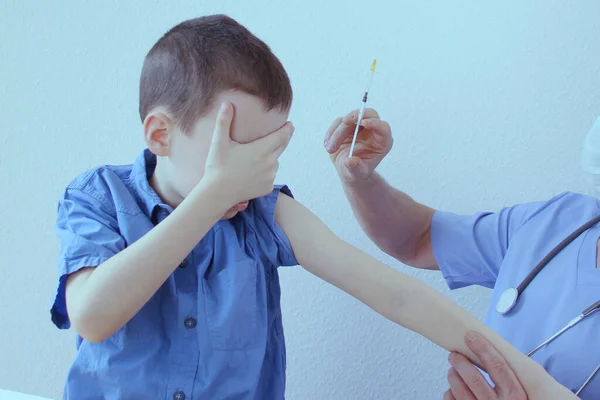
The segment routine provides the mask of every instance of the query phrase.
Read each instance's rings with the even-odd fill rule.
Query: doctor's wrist
[[[342,173],[338,173],[339,178],[345,188],[358,191],[365,190],[375,190],[382,179],[379,176],[374,170],[369,176],[360,178],[356,177],[350,177],[346,176]]]

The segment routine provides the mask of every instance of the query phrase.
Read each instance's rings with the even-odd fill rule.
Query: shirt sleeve
[[[255,217],[262,219],[262,223],[257,224],[258,233],[264,243],[271,244],[271,246],[267,245],[267,248],[272,247],[272,251],[268,251],[268,255],[275,260],[278,266],[294,266],[299,265],[292,250],[291,245],[287,237],[275,220],[274,215],[277,202],[280,192],[293,198],[293,194],[286,185],[277,185],[269,195],[256,199],[254,203],[255,213]]]
[[[454,289],[472,285],[478,285],[490,288],[494,287],[504,257],[514,235],[525,223],[550,204],[565,196],[563,193],[549,201],[528,203],[505,208],[496,213],[485,212],[472,215],[461,215],[445,212],[436,212],[433,217],[431,228],[431,238],[434,255],[442,273],[450,289]]]
[[[58,259],[58,273],[59,281],[55,299],[51,311],[52,322],[60,329],[70,329],[70,322],[67,311],[65,293],[67,276],[85,267],[96,267],[125,248],[125,241],[119,233],[115,209],[106,203],[102,195],[91,189],[68,188],[60,199],[58,204],[57,219],[55,229],[60,242],[60,247]]]

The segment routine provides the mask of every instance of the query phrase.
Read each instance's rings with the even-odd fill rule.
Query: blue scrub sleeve
[[[450,289],[454,289],[474,285],[479,285],[489,288],[493,288],[507,250],[515,233],[529,220],[546,207],[566,194],[562,194],[548,201],[527,203],[505,208],[496,213],[485,212],[472,215],[459,215],[451,213],[438,211],[433,215],[431,230],[431,237],[433,253],[443,275]]]
[[[293,194],[286,185],[278,185],[274,187],[273,192],[268,195],[255,200],[253,206],[254,218],[262,220],[256,224],[257,233],[266,244],[268,256],[273,262],[279,266],[294,266],[298,265],[289,241],[282,229],[276,222],[274,217],[275,209],[280,192],[292,198]]]
[[[67,276],[85,267],[96,267],[125,248],[125,241],[119,233],[116,212],[102,200],[102,196],[90,189],[86,191],[80,189],[68,188],[59,200],[56,225],[55,229],[60,241],[60,247],[58,259],[58,271],[59,281],[55,299],[51,311],[52,322],[60,329],[67,329],[71,326],[67,311],[65,293]]]

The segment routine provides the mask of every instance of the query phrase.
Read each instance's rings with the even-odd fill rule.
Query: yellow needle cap
[[[377,61],[376,63],[376,59],[374,59],[372,65],[370,69],[371,72],[375,72]]]

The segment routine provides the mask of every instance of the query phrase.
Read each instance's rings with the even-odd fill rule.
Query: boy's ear
[[[166,113],[158,111],[154,111],[149,114],[146,117],[143,124],[145,141],[149,150],[158,156],[168,156],[170,152],[170,147],[176,126],[173,120]]]

